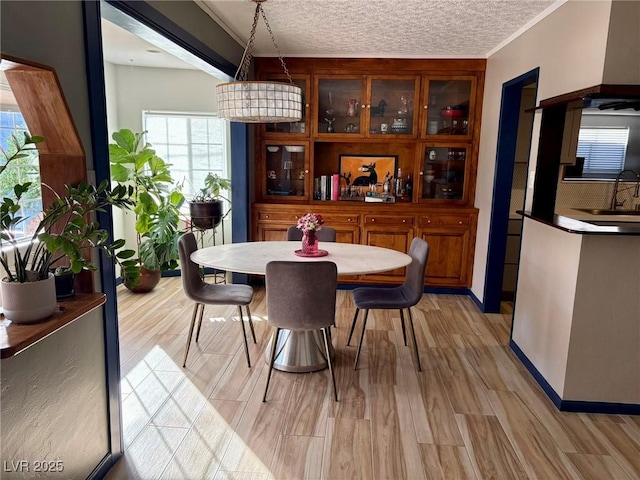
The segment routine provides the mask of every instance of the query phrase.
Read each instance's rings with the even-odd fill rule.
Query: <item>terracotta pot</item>
[[[192,225],[201,229],[212,229],[219,225],[222,219],[223,213],[223,202],[219,200],[208,202],[192,202],[189,204],[191,221]]]
[[[143,267],[139,267],[140,271],[139,283],[135,286],[133,288],[125,277],[123,284],[130,290],[135,293],[146,293],[152,290],[156,287],[161,278],[161,270],[149,270]]]
[[[2,304],[5,318],[15,323],[22,324],[33,323],[44,320],[53,314],[57,306],[56,301],[55,279],[53,274],[49,273],[48,279],[34,282],[19,283],[17,282],[8,282],[5,277],[0,283],[0,287],[2,295]]]

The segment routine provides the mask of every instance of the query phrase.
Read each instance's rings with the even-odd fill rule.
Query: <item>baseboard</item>
[[[577,401],[578,400],[563,400],[551,386],[528,358],[512,339],[508,344],[512,350],[521,361],[553,403],[561,411],[587,413],[592,413],[622,415],[640,415],[640,404],[632,404],[605,402]]]
[[[484,313],[485,311],[485,306],[483,302],[482,302],[470,289],[468,294],[469,296],[480,310],[480,311]]]

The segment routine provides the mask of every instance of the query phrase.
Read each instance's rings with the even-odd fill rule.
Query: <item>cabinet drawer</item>
[[[414,223],[414,217],[411,215],[366,215],[364,224],[369,225],[407,225],[412,226]]]
[[[258,221],[275,221],[296,223],[298,218],[303,214],[288,212],[259,212],[258,217]]]
[[[470,225],[471,221],[471,217],[464,215],[424,215],[420,216],[419,223],[422,226],[435,226],[458,227],[462,226],[466,227]]]
[[[325,214],[320,212],[323,217],[327,226],[331,226],[333,224],[359,224],[360,220],[360,215],[356,214],[341,214],[331,213]]]

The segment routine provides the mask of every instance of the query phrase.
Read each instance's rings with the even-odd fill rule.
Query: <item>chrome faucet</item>
[[[618,207],[622,207],[625,201],[619,202],[617,196],[619,192],[619,184],[622,177],[625,173],[630,173],[634,175],[636,182],[634,189],[633,197],[636,198],[640,197],[640,174],[632,170],[628,169],[623,169],[617,176],[615,180],[614,188],[611,200],[610,209],[614,210]]]

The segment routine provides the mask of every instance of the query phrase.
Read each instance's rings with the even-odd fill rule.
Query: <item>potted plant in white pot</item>
[[[230,189],[231,185],[230,180],[221,177],[217,174],[209,172],[204,180],[204,187],[198,190],[189,202],[191,224],[200,229],[212,229],[218,226],[225,215],[223,204],[225,200],[230,204],[229,200],[221,195],[221,191]]]
[[[15,236],[16,228],[27,219],[20,215],[20,202],[31,187],[31,182],[16,184],[13,189],[13,195],[8,195],[0,201],[0,264],[6,275],[0,283],[4,316],[16,323],[31,323],[45,319],[53,313],[56,307],[55,277],[51,270],[60,261],[65,261],[72,272],[77,273],[83,270],[96,270],[95,265],[83,255],[88,248],[100,248],[111,255],[125,244],[123,240],[109,241],[108,233],[88,217],[94,212],[99,211],[110,205],[126,208],[130,204],[128,189],[120,185],[109,192],[106,180],[97,187],[84,182],[74,187],[68,186],[65,196],[60,196],[39,215],[34,233],[25,240]],[[2,150],[1,175],[12,161],[24,157],[29,150],[34,150],[37,143],[43,141],[42,137],[33,137],[25,133],[22,139],[17,136],[11,137],[8,151]],[[118,254],[121,259],[130,256],[132,252],[123,251]]]
[[[120,263],[125,267],[122,271],[124,285],[135,293],[144,293],[154,289],[161,277],[161,272],[177,268],[179,256],[177,243],[180,235],[185,232],[179,228],[180,208],[184,202],[184,196],[178,187],[173,183],[168,164],[157,155],[151,144],[143,143],[144,132],[134,133],[128,129],[122,129],[111,136],[115,142],[109,145],[109,149],[112,179],[121,185],[132,187],[130,197],[135,217],[136,243],[136,256]]]

